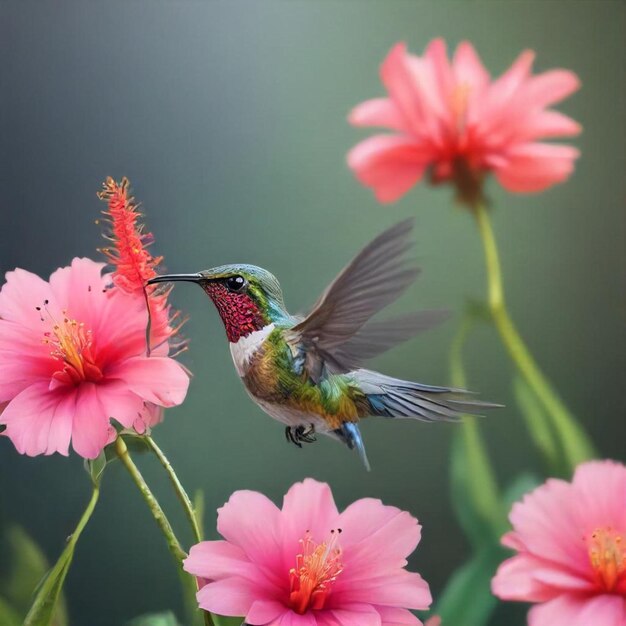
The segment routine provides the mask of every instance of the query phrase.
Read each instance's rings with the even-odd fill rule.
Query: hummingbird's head
[[[198,283],[212,300],[224,324],[228,340],[233,343],[255,331],[260,330],[268,325],[289,317],[285,309],[282,293],[278,280],[268,271],[256,266],[243,264],[239,265],[225,265],[191,274],[175,274],[158,276],[150,280],[147,284],[181,281]]]

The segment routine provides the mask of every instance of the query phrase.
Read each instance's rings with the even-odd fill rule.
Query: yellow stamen
[[[290,570],[290,593],[289,602],[290,606],[296,613],[303,614],[311,609],[318,610],[323,608],[331,588],[337,577],[343,570],[343,566],[340,560],[341,550],[338,544],[338,539],[341,529],[332,530],[329,541],[316,544],[308,530],[301,542],[302,552],[296,556],[296,567]]]
[[[588,550],[590,562],[594,570],[597,581],[606,592],[612,592],[626,584],[626,548],[622,535],[610,528],[599,528],[593,531],[588,541]]]
[[[49,314],[53,322],[52,331],[44,333],[44,343],[49,345],[51,349],[50,354],[57,360],[63,362],[63,370],[59,373],[65,382],[77,383],[86,380],[97,380],[102,377],[102,373],[94,361],[91,350],[93,342],[91,330],[87,330],[83,323],[67,317],[67,311],[62,311],[63,317],[62,323],[57,321]]]

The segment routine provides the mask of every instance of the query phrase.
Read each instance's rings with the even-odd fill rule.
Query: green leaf
[[[456,571],[449,581],[435,608],[432,612],[441,616],[443,625],[449,624],[453,626],[482,626],[488,622],[489,618],[497,603],[496,599],[491,593],[491,580],[498,566],[508,555],[507,551],[498,545],[501,532],[493,533],[489,536],[486,530],[481,536],[482,545],[470,560]],[[523,495],[534,489],[541,482],[537,477],[529,473],[519,475],[507,488],[502,495],[502,510],[508,511],[513,503],[521,499]]]
[[[201,537],[205,536],[204,535],[204,520],[205,502],[203,490],[199,489],[194,493],[193,503],[193,507],[199,528],[201,533]]]
[[[548,469],[553,473],[561,473],[563,460],[550,425],[549,419],[538,399],[524,379],[516,375],[513,381],[514,395],[519,408],[524,418],[532,439],[542,455]]]
[[[33,602],[24,622],[24,626],[45,626],[56,625],[54,619],[61,597],[62,587],[72,562],[74,551],[79,538],[90,518],[97,502],[99,494],[98,484],[94,484],[91,498],[74,532],[70,537],[64,550],[53,568],[45,575],[36,591]]]
[[[485,626],[497,604],[497,599],[492,595],[490,587],[491,581],[497,567],[504,557],[504,552],[499,546],[489,546],[484,548],[465,564],[457,570],[449,581],[433,612],[441,617],[443,625],[449,624],[453,626]]]
[[[478,430],[478,424],[475,419],[467,417],[452,442],[451,463],[451,489],[453,506],[459,522],[474,548],[479,549],[487,543],[493,543],[494,536],[498,536],[505,528],[506,521],[505,513],[500,501],[500,497],[483,441]]]
[[[97,458],[92,460],[90,459],[85,459],[84,466],[92,481],[92,485],[99,486],[103,472],[110,461],[107,458],[105,451],[103,450]]]
[[[216,626],[243,626],[245,619],[244,617],[226,617],[212,614],[213,621]]]
[[[169,611],[168,612],[148,614],[138,617],[129,622],[127,626],[180,626],[175,614]]]
[[[46,573],[48,566],[47,560],[37,545],[22,528],[16,525],[10,525],[3,535],[1,561],[9,566],[0,580],[0,624],[11,623],[6,615],[9,610],[19,616],[20,625],[30,606],[33,592],[42,576]],[[54,626],[66,626],[67,620],[64,600],[60,598],[54,618]]]
[[[21,626],[22,622],[22,618],[20,616],[4,599],[0,597],[0,623],[3,626]]]

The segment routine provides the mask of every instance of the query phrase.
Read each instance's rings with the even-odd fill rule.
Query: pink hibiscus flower
[[[431,602],[429,587],[418,574],[405,571],[406,559],[420,541],[420,526],[410,514],[372,499],[360,499],[339,514],[329,486],[310,479],[292,486],[284,498],[282,511],[260,492],[237,491],[218,513],[218,530],[224,540],[203,542],[192,547],[184,566],[185,570],[209,581],[197,594],[200,608],[225,616],[245,616],[245,623],[255,626],[389,626],[418,625],[422,624],[408,609],[426,610]]]
[[[169,331],[154,332],[152,356],[146,356],[146,307],[144,299],[110,286],[111,276],[102,274],[104,264],[87,259],[74,259],[71,266],[54,271],[48,282],[21,268],[7,273],[7,279],[0,292],[0,404],[8,403],[0,416],[0,424],[19,452],[30,456],[58,452],[67,456],[70,440],[75,451],[82,457],[95,458],[116,435],[109,418],[114,418],[125,427],[142,432],[160,418],[160,408],[180,404],[186,395],[189,379],[182,366],[169,357]]]
[[[536,192],[563,181],[571,174],[578,151],[570,146],[539,142],[539,139],[577,135],[581,127],[567,116],[546,108],[573,93],[580,86],[577,76],[568,70],[554,70],[531,77],[534,53],[526,50],[500,78],[492,81],[472,45],[466,41],[459,45],[451,63],[448,58],[445,42],[437,38],[428,45],[422,58],[409,54],[404,43],[396,43],[381,66],[381,78],[390,97],[365,101],[352,110],[348,119],[354,126],[388,127],[394,134],[375,135],[356,145],[348,154],[348,163],[361,183],[373,189],[379,202],[392,202],[401,197],[429,171],[432,182],[453,181],[461,200],[471,203],[479,199],[484,176],[491,171],[503,187],[512,192]]]
[[[577,468],[572,483],[554,479],[549,480],[512,507],[510,518],[514,530],[503,537],[502,543],[519,553],[502,564],[492,582],[492,589],[495,595],[503,599],[540,603],[529,612],[528,626],[626,626],[626,467],[610,460],[584,463]]]

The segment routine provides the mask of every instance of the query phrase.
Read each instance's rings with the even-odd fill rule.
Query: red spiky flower
[[[129,180],[125,177],[119,182],[108,176],[97,196],[108,204],[107,210],[103,211],[110,228],[103,236],[113,245],[100,249],[114,269],[112,275],[113,284],[122,291],[129,294],[141,294],[145,299],[149,314],[147,325],[148,351],[153,347],[167,341],[178,332],[184,320],[176,322],[180,315],[179,311],[173,312],[168,302],[168,297],[172,286],[164,287],[157,285],[147,286],[146,282],[157,275],[162,256],[154,257],[148,249],[154,241],[152,233],[145,231],[144,224],[139,221],[143,217],[134,198],[131,194]],[[176,347],[180,349],[184,346],[180,342]]]

